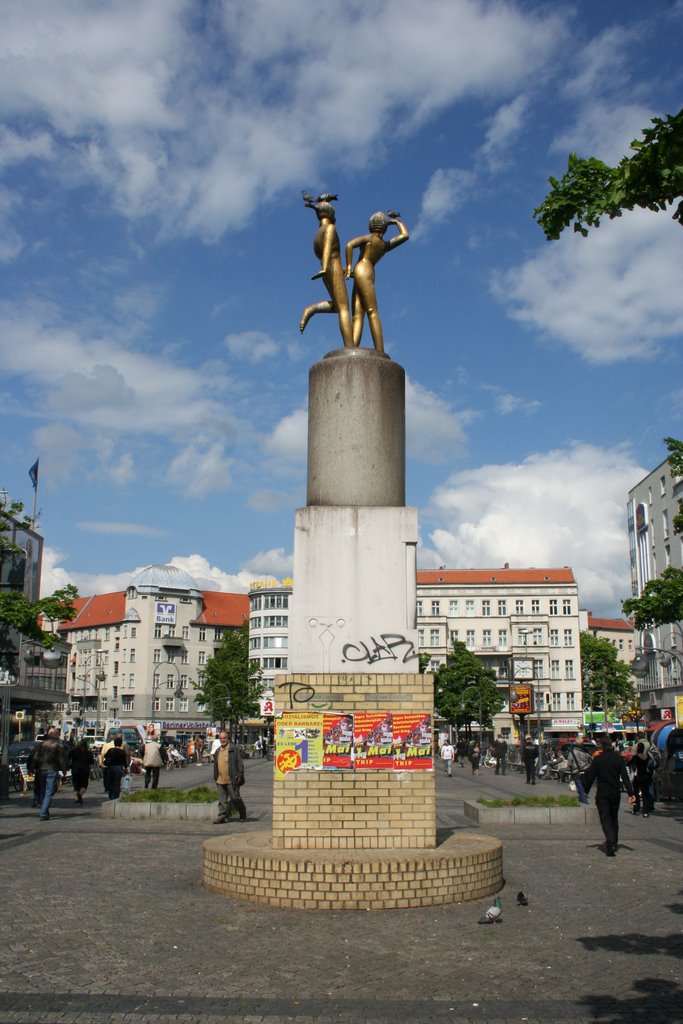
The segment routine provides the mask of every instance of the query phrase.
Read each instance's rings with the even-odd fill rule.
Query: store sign
[[[155,623],[160,624],[176,625],[176,604],[172,602],[157,601],[155,605]]]
[[[267,696],[265,695],[259,698],[259,714],[261,718],[267,717],[271,717],[275,715],[275,708],[274,697],[271,695]]]
[[[575,719],[571,718],[553,718],[551,721],[551,727],[572,730],[578,730],[580,726],[579,722]]]

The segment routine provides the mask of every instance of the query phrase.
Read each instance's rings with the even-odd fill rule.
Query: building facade
[[[431,654],[430,669],[435,670],[445,662],[452,643],[458,640],[479,657],[484,666],[495,670],[505,706],[494,722],[495,730],[509,739],[517,739],[522,723],[510,699],[523,686],[530,687],[530,710],[524,717],[524,728],[536,735],[540,724],[541,734],[547,738],[576,735],[583,727],[582,713],[579,600],[577,584],[571,569],[510,569],[508,564],[501,569],[417,571],[417,615],[419,648]]]
[[[247,594],[231,594],[202,590],[192,576],[172,565],[152,565],[135,575],[125,591],[79,599],[74,620],[60,627],[59,633],[72,644],[68,682],[71,713],[81,720],[82,727],[99,733],[107,721],[120,721],[122,725],[157,721],[167,733],[181,735],[205,729],[211,723],[197,699],[194,683],[201,682],[204,666],[220,645],[225,630],[240,628],[248,618],[249,604]]]
[[[674,477],[666,460],[633,487],[628,496],[627,515],[632,596],[640,597],[647,583],[659,577],[665,568],[683,569],[683,535],[673,533],[672,523],[683,502],[683,477]],[[675,719],[676,697],[683,695],[683,621],[635,632],[635,651],[640,654],[637,671],[641,706],[650,722]]]

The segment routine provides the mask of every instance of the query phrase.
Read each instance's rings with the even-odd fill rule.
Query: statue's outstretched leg
[[[307,324],[311,317],[319,313],[331,313],[336,312],[336,304],[331,300],[326,300],[311,305],[305,308],[302,315],[299,326],[300,332],[303,333]]]

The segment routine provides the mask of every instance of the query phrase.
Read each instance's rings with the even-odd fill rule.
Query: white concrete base
[[[418,672],[416,614],[416,551],[418,535],[417,509],[402,507],[309,506],[296,512],[294,551],[295,598],[289,617],[289,673],[414,673]]]

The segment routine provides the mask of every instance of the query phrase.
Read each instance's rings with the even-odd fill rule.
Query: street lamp
[[[83,681],[82,714],[82,723],[83,737],[86,733],[87,689],[89,672],[93,667],[93,683],[96,695],[95,735],[99,737],[100,725],[100,691],[101,685],[106,679],[106,674],[102,666],[101,656],[106,652],[100,648],[94,648],[90,645],[77,646],[78,654],[82,657],[83,665],[83,675],[75,677]]]
[[[537,722],[538,755],[537,766],[537,774],[540,774],[540,770],[542,766],[543,760],[541,740],[542,729],[540,679],[535,676],[532,666],[532,681],[535,682],[535,691]],[[523,638],[525,653],[525,660],[528,660],[528,636],[534,630],[524,627],[518,629],[519,635]]]

